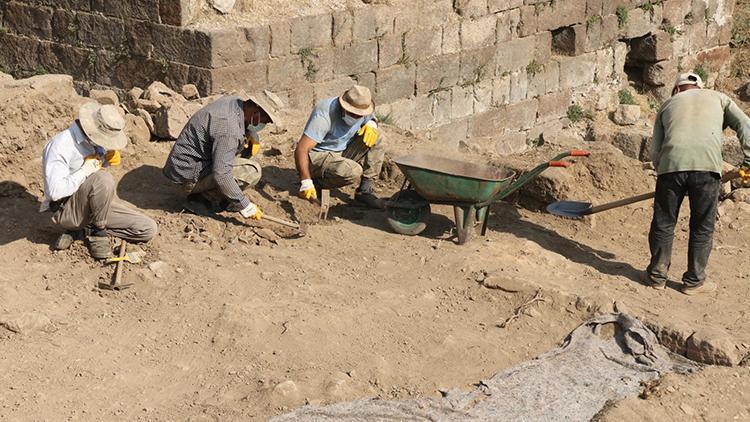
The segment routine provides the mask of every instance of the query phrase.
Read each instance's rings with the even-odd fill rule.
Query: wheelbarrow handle
[[[515,179],[508,188],[498,193],[490,202],[494,202],[505,198],[519,189],[550,167],[568,167],[573,164],[562,160],[569,156],[588,156],[591,154],[587,151],[581,150],[570,150],[562,153],[556,156],[550,161],[543,163],[539,165]]]

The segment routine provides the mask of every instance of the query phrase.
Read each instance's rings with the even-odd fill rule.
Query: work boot
[[[91,235],[87,236],[88,247],[91,255],[94,259],[100,260],[112,257],[112,250],[109,237],[104,230],[93,231]]]
[[[369,179],[365,179],[363,178],[361,183],[354,196],[355,201],[359,202],[364,205],[371,208],[376,209],[384,209],[384,201],[375,195],[372,181]]]
[[[666,281],[661,282],[655,281],[650,277],[647,271],[640,272],[640,279],[641,283],[647,286],[657,290],[664,290],[666,287]]]
[[[695,286],[683,285],[681,289],[682,293],[690,296],[697,295],[704,293],[709,293],[714,292],[717,288],[716,283],[712,282],[703,282],[701,285]]]

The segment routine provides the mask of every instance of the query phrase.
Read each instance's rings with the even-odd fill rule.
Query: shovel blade
[[[592,207],[592,203],[580,201],[557,201],[547,206],[547,211],[554,215],[573,218],[580,217],[590,214]]]

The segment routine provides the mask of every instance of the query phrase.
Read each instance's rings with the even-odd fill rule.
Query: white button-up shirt
[[[74,122],[69,128],[59,133],[49,140],[43,151],[43,169],[45,198],[41,206],[40,212],[48,210],[50,201],[57,201],[72,195],[77,191],[86,178],[82,169],[85,157],[95,153],[95,149],[83,133],[78,124]]]

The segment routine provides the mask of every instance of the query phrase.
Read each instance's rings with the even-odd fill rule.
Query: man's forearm
[[[306,151],[298,147],[295,151],[295,163],[299,176],[300,180],[310,179],[311,177],[310,170],[309,151]]]

